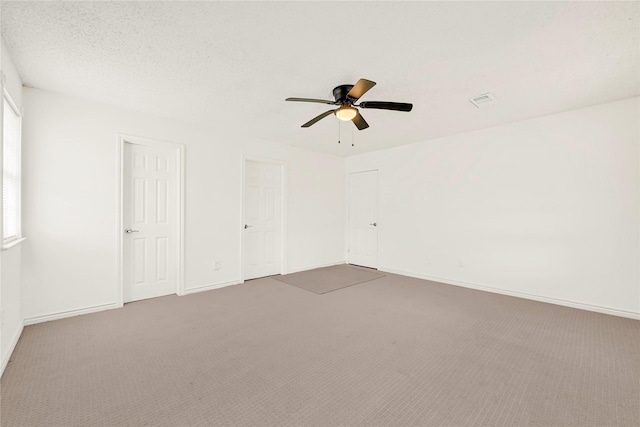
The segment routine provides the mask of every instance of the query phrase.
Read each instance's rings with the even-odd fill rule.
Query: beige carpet
[[[182,297],[171,296],[133,303],[119,309],[26,327],[1,382],[1,426],[191,426],[579,426],[640,425],[640,322],[631,320],[388,274],[366,284],[319,295],[267,278],[240,285]]]
[[[323,294],[354,285],[377,279],[385,276],[385,274],[373,269],[366,268],[349,265],[337,265],[278,276],[272,276],[272,278],[291,285],[319,294]]]

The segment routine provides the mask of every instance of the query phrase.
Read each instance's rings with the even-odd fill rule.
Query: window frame
[[[4,136],[4,131],[5,105],[9,105],[13,113],[17,116],[19,123],[19,135],[17,147],[16,160],[17,171],[16,178],[16,199],[16,204],[17,208],[16,217],[16,235],[4,239],[4,228],[5,224],[4,217],[4,202],[0,204],[0,227],[1,247],[3,251],[25,240],[22,233],[22,126],[23,112],[16,104],[11,96],[6,89],[5,84],[5,77],[3,72],[2,76],[2,101],[0,104],[0,119],[3,123],[2,130],[0,137],[0,163],[2,171],[0,175],[0,186],[4,193],[4,149],[5,145]]]

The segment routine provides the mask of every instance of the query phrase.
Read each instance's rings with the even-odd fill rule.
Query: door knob
[[[125,229],[125,233],[129,234],[132,233],[139,232],[139,230]]]
[[[371,225],[375,227],[377,227],[377,223],[376,222],[368,224]]]
[[[248,229],[248,228],[252,227],[252,226],[245,224],[244,227],[244,229]]]

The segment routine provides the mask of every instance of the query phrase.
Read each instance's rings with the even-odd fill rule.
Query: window
[[[20,168],[21,126],[21,116],[19,111],[5,92],[3,99],[3,112],[2,167],[3,174],[2,177],[2,223],[3,243],[6,244],[21,238],[20,221]]]

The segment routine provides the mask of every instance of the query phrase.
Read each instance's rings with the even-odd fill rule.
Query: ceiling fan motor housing
[[[335,87],[333,90],[333,95],[335,99],[336,102],[342,104],[348,103],[352,103],[353,102],[349,102],[347,95],[354,85],[342,85]]]

